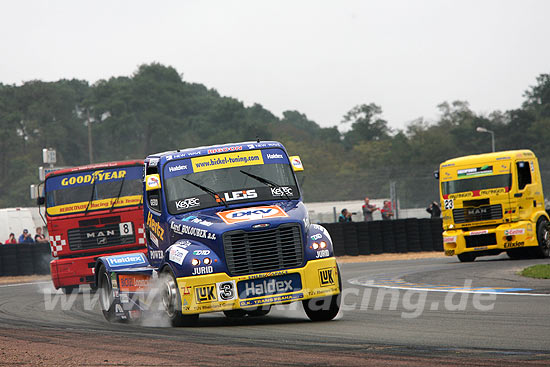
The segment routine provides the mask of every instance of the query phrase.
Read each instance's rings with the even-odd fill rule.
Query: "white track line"
[[[43,282],[39,282],[21,283],[10,284],[4,285],[0,285],[0,288],[12,287],[29,285],[33,285],[42,284],[51,283],[51,281],[41,281]]]
[[[484,294],[506,295],[523,296],[550,297],[550,294],[529,293],[503,292],[489,291],[489,288],[487,291],[449,290],[446,289],[422,288],[404,287],[372,284],[371,285],[368,280],[366,285],[358,278],[348,280],[348,283],[361,286],[375,288],[383,288],[401,290],[422,291],[433,292],[456,293]]]

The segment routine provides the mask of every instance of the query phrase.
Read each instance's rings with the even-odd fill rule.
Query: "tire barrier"
[[[351,256],[388,253],[399,253],[429,251],[443,251],[442,224],[442,219],[422,219],[408,218],[410,219],[365,222],[331,223],[322,224],[330,233],[333,244],[335,256],[347,255]]]
[[[50,252],[50,247],[49,243],[43,243],[39,244],[22,244],[0,245],[0,276],[30,275],[33,274],[50,274],[50,268],[49,264],[52,259]]]

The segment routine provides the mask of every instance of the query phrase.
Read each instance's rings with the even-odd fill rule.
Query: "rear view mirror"
[[[38,197],[36,200],[38,206],[41,206],[45,204],[45,197]]]
[[[435,171],[433,172],[434,178],[438,180],[439,178],[439,171]]]

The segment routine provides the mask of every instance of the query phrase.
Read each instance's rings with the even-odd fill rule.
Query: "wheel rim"
[[[106,311],[110,308],[111,302],[111,291],[109,285],[109,278],[107,273],[104,273],[102,278],[101,291],[101,297],[100,297],[103,310]]]
[[[164,278],[162,289],[162,301],[165,311],[170,318],[174,317],[175,313],[175,306],[177,302],[177,288],[174,280],[171,276],[167,275]]]
[[[543,251],[547,254],[550,250],[550,233],[548,230],[547,226],[546,224],[543,230],[543,233],[541,246]]]

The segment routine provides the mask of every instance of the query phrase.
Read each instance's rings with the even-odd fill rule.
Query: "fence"
[[[419,219],[412,218],[399,220],[363,222],[335,223],[328,223],[322,224],[329,232],[332,239],[335,256],[341,256],[348,255],[352,256],[388,253],[399,253],[429,251],[443,251],[442,224],[442,219]]]

